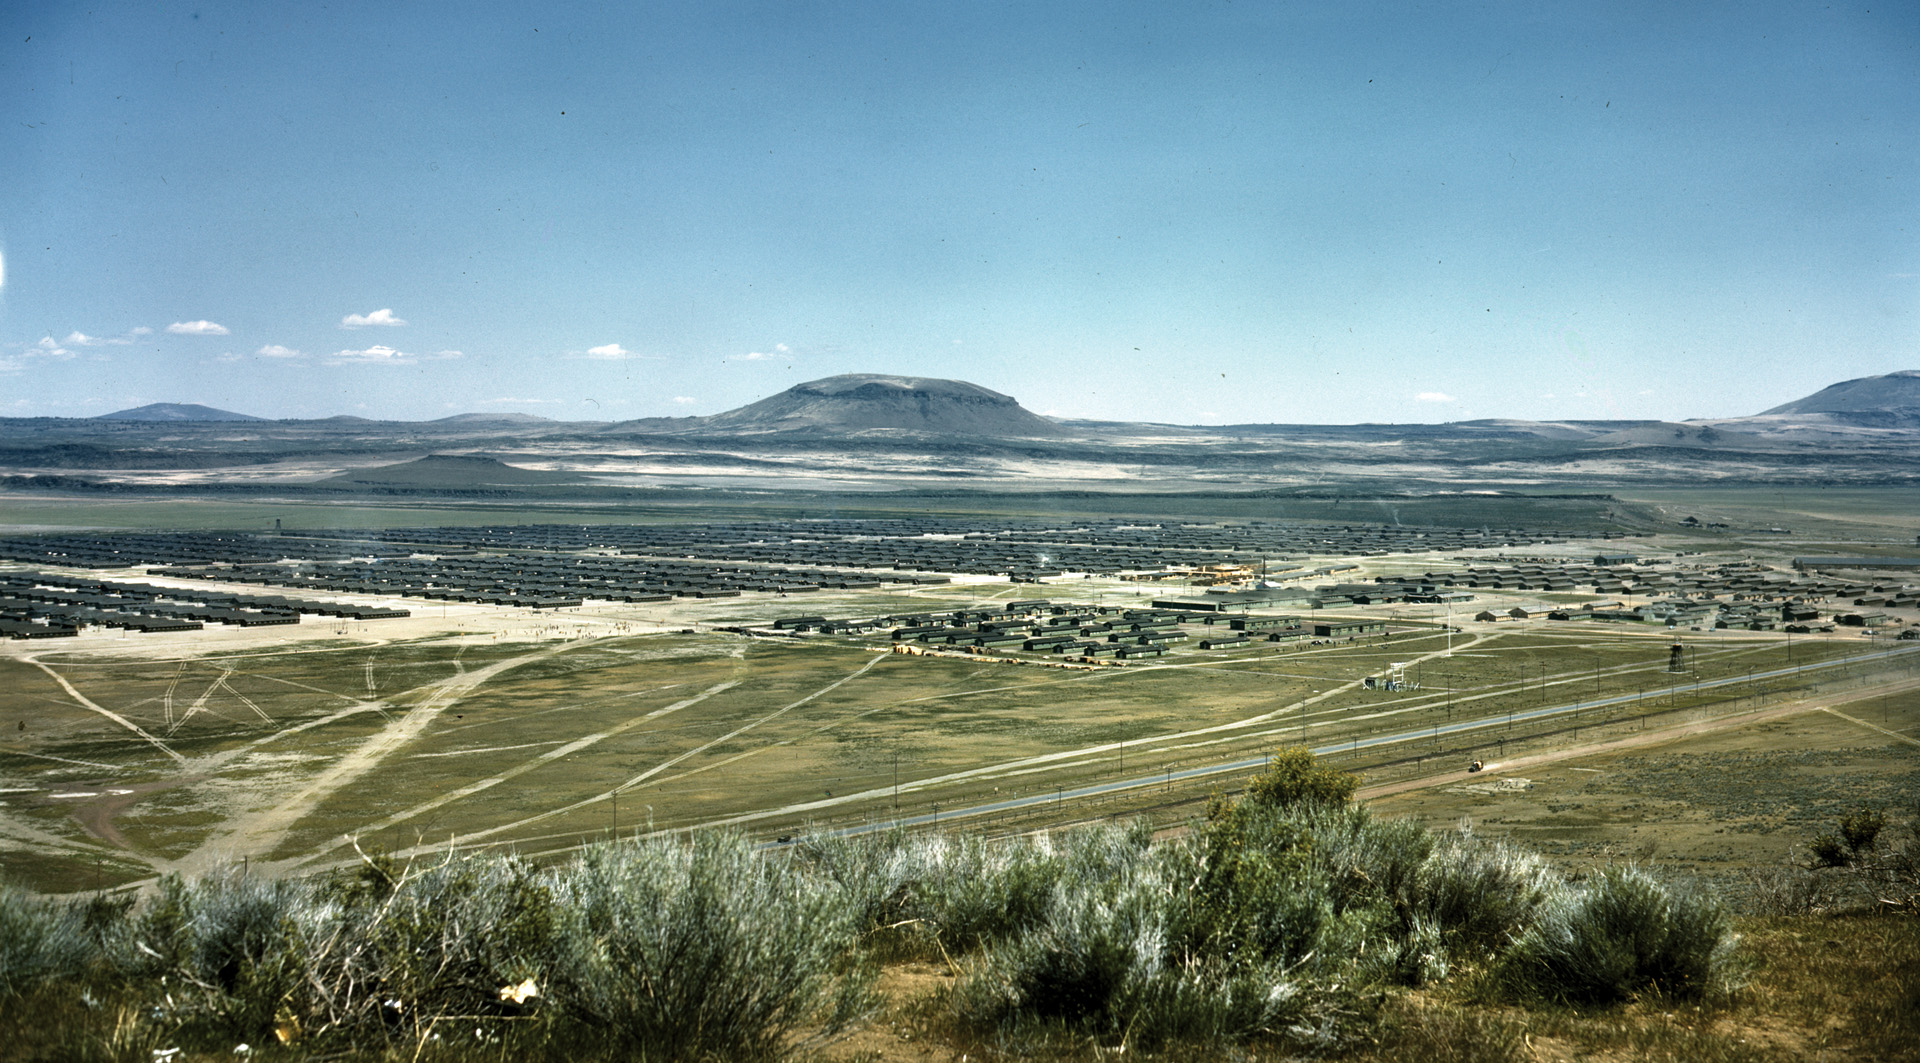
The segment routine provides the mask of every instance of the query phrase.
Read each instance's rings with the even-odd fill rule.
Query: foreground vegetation
[[[1790,1059],[1805,1043],[1740,1042],[1715,1025],[1756,1006],[1794,1015],[1878,1059],[1913,1051],[1920,1000],[1912,826],[1862,812],[1814,847],[1820,865],[1765,878],[1757,895],[1773,915],[1744,924],[1763,949],[1743,948],[1723,902],[1630,865],[1571,882],[1534,855],[1502,842],[1377,818],[1349,803],[1356,780],[1287,749],[1235,804],[1217,800],[1189,835],[1156,843],[1143,824],[1001,840],[958,834],[815,835],[762,854],[740,835],[607,842],[550,868],[511,857],[454,857],[410,866],[371,854],[350,874],[279,880],[241,874],[163,883],[153,897],[56,902],[12,892],[0,898],[0,1023],[14,1059],[134,1060],[253,1057],[293,1059],[698,1059],[873,1058],[887,1051],[840,1035],[875,1020],[966,1055],[1094,1059],[1125,1052],[1174,1056],[1522,1059],[1536,1040],[1631,1058]],[[941,971],[938,989],[888,1001],[882,968],[916,964]],[[1767,966],[1765,954],[1801,956],[1789,985]]]

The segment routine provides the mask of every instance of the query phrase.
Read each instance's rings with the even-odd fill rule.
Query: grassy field
[[[1353,522],[1470,527],[1490,525],[1585,530],[1650,528],[1645,508],[1586,490],[1491,495],[1454,493],[1422,495],[1407,491],[1358,492],[1350,497],[1259,492],[1154,493],[864,492],[841,494],[793,492],[776,496],[745,491],[633,491],[630,497],[600,500],[536,499],[450,501],[441,497],[409,501],[361,499],[244,499],[168,494],[105,499],[66,494],[8,494],[5,524],[16,530],[88,528],[269,531],[279,519],[286,530],[559,523],[581,524],[721,520],[920,517],[932,512],[951,517],[1059,518],[1176,518]]]
[[[1786,862],[1806,841],[1858,806],[1895,807],[1920,789],[1920,754],[1910,736],[1920,724],[1920,694],[1911,691],[1764,719],[1703,734],[1677,735],[1668,741],[1517,768],[1484,786],[1466,782],[1377,798],[1371,805],[1383,814],[1411,817],[1438,828],[1470,819],[1479,830],[1512,837],[1565,865],[1595,867],[1626,861],[1651,862],[1733,882],[1746,867]],[[1845,689],[1831,689],[1821,701],[1847,696]]]
[[[1817,668],[1876,649],[1862,640],[1691,635],[1687,675],[1668,674],[1668,632],[1584,625],[1486,625],[1454,635],[1410,619],[1393,636],[1322,645],[1274,644],[1232,654],[1184,652],[1159,662],[1078,670],[978,657],[914,657],[886,653],[885,639],[760,639],[708,630],[622,634],[610,618],[574,617],[501,633],[460,626],[393,640],[325,633],[217,650],[151,652],[139,641],[101,639],[84,648],[41,643],[0,658],[11,720],[0,719],[0,871],[37,889],[73,890],[243,862],[294,871],[351,858],[351,842],[398,851],[503,845],[552,854],[611,833],[735,823],[769,838],[815,823],[851,826],[953,814],[1020,798],[1041,803],[969,817],[984,830],[1157,808],[1168,822],[1234,774],[1174,776],[1239,762],[1280,743],[1304,740],[1378,781],[1776,703],[1820,685],[1838,689],[1883,674],[1885,667]],[[1422,688],[1395,693],[1362,689],[1361,679],[1404,661]],[[1572,832],[1542,848],[1613,853],[1621,842]],[[956,588],[868,602],[873,610],[980,594]],[[770,605],[735,602],[708,606],[707,624],[738,621]],[[1513,826],[1547,835],[1580,817],[1573,808]],[[1071,798],[1073,790],[1119,780],[1137,785],[1097,797]],[[1589,702],[1589,708],[1530,719],[1530,712]],[[1690,693],[1688,683],[1733,682]]]

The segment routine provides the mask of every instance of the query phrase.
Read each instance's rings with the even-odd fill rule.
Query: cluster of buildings
[[[1178,647],[1207,651],[1244,648],[1259,643],[1314,638],[1347,638],[1385,632],[1384,623],[1365,619],[1330,619],[1313,622],[1280,615],[1241,615],[1163,608],[1139,609],[1026,600],[1006,603],[993,609],[894,615],[869,619],[839,620],[818,616],[783,617],[773,621],[770,629],[780,632],[856,635],[884,631],[895,645],[1001,654],[1030,653],[1080,660],[1152,658],[1162,656]]]
[[[303,615],[362,620],[405,617],[411,614],[405,609],[306,601],[270,595],[239,595],[116,581],[80,579],[45,573],[0,573],[0,636],[24,639],[76,636],[84,627],[95,626],[138,632],[170,632],[200,630],[208,623],[253,627],[297,624]]]
[[[702,523],[559,525],[304,530],[297,533],[88,534],[0,539],[0,558],[99,567],[135,564],[249,563],[294,558],[315,560],[473,554],[611,554],[792,567],[809,566],[1036,578],[1082,572],[1103,575],[1227,565],[1259,566],[1276,557],[1325,555],[1374,556],[1397,552],[1440,551],[1559,542],[1578,537],[1573,533],[1539,528],[1460,529],[1270,521],[1224,523],[1044,520],[930,517],[875,519],[836,518]]]
[[[851,589],[879,587],[881,582],[833,571],[742,567],[703,562],[614,557],[517,555],[504,557],[466,556],[224,566],[176,566],[148,569],[151,574],[182,578],[213,580],[543,609],[580,607],[588,598],[629,603],[647,603],[682,598],[736,597],[745,592],[784,594],[814,592],[826,587]],[[949,582],[947,577],[921,576],[889,582]]]

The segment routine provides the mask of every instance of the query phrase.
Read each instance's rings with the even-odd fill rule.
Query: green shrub
[[[1842,838],[1832,834],[1817,836],[1809,845],[1815,867],[1827,868],[1848,867],[1853,861],[1853,851]]]
[[[1842,817],[1839,824],[1841,838],[1847,849],[1857,857],[1873,849],[1886,821],[1885,815],[1879,811],[1862,808]]]
[[[1321,929],[1334,913],[1323,881],[1304,878],[1311,839],[1287,809],[1246,803],[1232,805],[1216,802],[1210,809],[1210,816],[1192,838],[1163,849],[1162,866],[1172,882],[1168,903],[1169,932],[1176,947],[1186,953],[1253,962],[1294,962],[1316,949]]]
[[[1254,804],[1284,807],[1299,805],[1342,805],[1348,802],[1358,787],[1359,777],[1349,772],[1320,766],[1311,751],[1305,746],[1281,747],[1275,751],[1263,772],[1250,780],[1245,793],[1245,800]]]
[[[1566,889],[1547,899],[1538,920],[1522,935],[1508,955],[1506,975],[1510,986],[1520,993],[1575,1003],[1603,1003],[1628,999],[1648,990],[1673,998],[1695,998],[1730,984],[1733,940],[1728,912],[1711,897],[1668,888],[1644,871],[1632,867],[1610,869],[1583,889]]]

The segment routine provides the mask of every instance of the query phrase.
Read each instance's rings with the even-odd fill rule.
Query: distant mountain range
[[[0,418],[0,491],[156,492],[242,496],[625,500],[653,491],[842,491],[1204,493],[1374,491],[1611,490],[1620,484],[1920,484],[1920,371],[1849,380],[1754,416],[1684,421],[1485,419],[1440,423],[1182,425],[1049,419],[1024,408],[1012,397],[965,381],[857,373],[811,381],[722,414],[616,422],[551,420],[527,414],[469,413],[428,421],[392,422],[353,417],[269,420],[198,405],[161,404],[95,418]]]
[[[1920,369],[1845,381],[1751,417],[1677,423],[1614,421],[1535,422],[1494,420],[1437,425],[1298,426],[1253,424],[1226,426],[1132,425],[1120,422],[1056,421],[1030,412],[1011,397],[965,381],[873,374],[846,374],[803,383],[743,407],[706,417],[650,418],[597,426],[612,432],[685,436],[917,436],[970,438],[1047,439],[1088,432],[1102,434],[1143,428],[1254,433],[1301,429],[1338,432],[1344,426],[1374,434],[1393,429],[1418,435],[1436,432],[1576,437],[1617,436],[1620,442],[1649,442],[1698,435],[1710,441],[1713,431],[1777,432],[1805,428],[1920,428]],[[269,419],[194,404],[159,403],[102,415],[97,420],[156,422],[261,422]],[[492,424],[558,428],[595,422],[563,422],[524,413],[466,413],[415,424],[480,427]],[[362,418],[342,416],[324,419],[328,423],[374,424]]]

